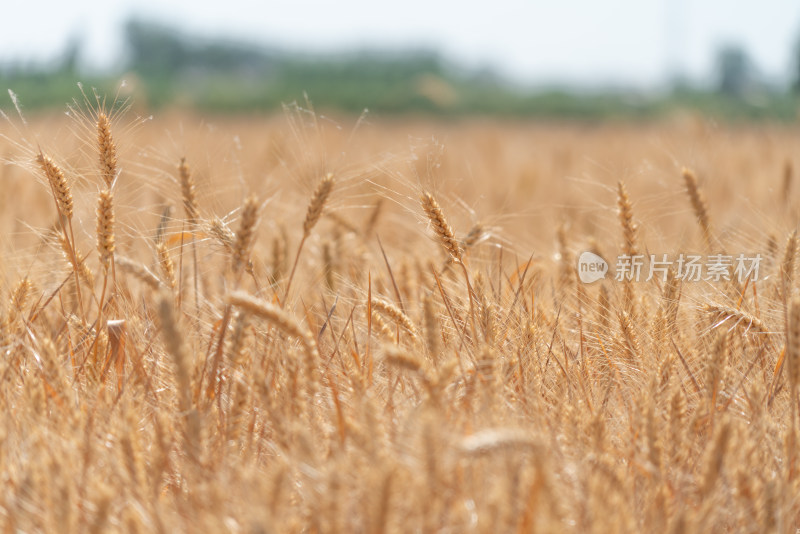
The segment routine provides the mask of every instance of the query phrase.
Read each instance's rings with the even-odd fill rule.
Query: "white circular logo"
[[[579,279],[584,283],[589,284],[604,278],[608,271],[608,264],[601,256],[585,250],[579,257],[577,266]]]

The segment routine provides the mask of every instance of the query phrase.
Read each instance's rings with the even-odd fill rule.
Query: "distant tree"
[[[83,46],[83,41],[81,37],[76,35],[70,38],[66,45],[61,57],[60,64],[60,70],[65,73],[70,74],[75,74],[78,70],[80,60]]]
[[[145,75],[168,76],[188,72],[215,73],[264,74],[274,67],[276,60],[273,53],[253,45],[217,39],[208,40],[182,34],[173,28],[155,23],[134,19],[126,23],[125,32],[129,56],[129,67]]]
[[[800,93],[800,39],[798,39],[795,44],[792,58],[793,62],[791,76],[792,76],[791,85],[792,90],[796,93]]]
[[[186,62],[188,53],[184,41],[173,29],[137,19],[132,19],[125,24],[125,35],[128,48],[130,67],[144,74],[157,75],[163,75],[181,68]]]
[[[744,49],[738,45],[726,45],[720,49],[717,55],[716,64],[718,78],[717,85],[717,90],[722,94],[735,97],[742,97],[752,86],[755,81],[755,71],[753,63]]]

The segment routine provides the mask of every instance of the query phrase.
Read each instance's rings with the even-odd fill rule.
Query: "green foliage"
[[[366,52],[339,55],[307,56],[220,40],[202,40],[183,35],[172,28],[134,19],[125,24],[126,53],[125,75],[136,79],[136,100],[143,106],[156,108],[173,105],[223,112],[269,111],[308,95],[318,109],[359,113],[365,109],[384,114],[419,113],[449,116],[472,114],[524,117],[572,118],[593,120],[611,117],[646,118],[668,113],[677,108],[686,108],[729,119],[768,119],[793,120],[797,115],[797,98],[761,88],[752,92],[745,53],[737,48],[723,49],[718,59],[720,83],[717,93],[680,88],[667,96],[645,98],[619,91],[580,93],[557,89],[520,89],[491,74],[476,74],[452,67],[432,52],[418,51],[388,53]],[[121,75],[117,73],[91,79],[79,78],[75,68],[80,54],[78,43],[72,41],[61,62],[48,67],[28,68],[0,67],[0,85],[18,93],[28,108],[61,108],[77,94],[75,85],[78,80],[111,94]]]

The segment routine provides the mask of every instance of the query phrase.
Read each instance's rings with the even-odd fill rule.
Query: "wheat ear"
[[[158,312],[161,324],[161,333],[165,348],[171,357],[175,374],[179,407],[186,425],[186,435],[184,439],[184,449],[191,458],[198,459],[200,447],[201,427],[198,411],[192,408],[192,381],[191,376],[192,364],[190,354],[187,349],[172,298],[167,293],[160,297]]]
[[[235,288],[240,284],[242,269],[246,267],[252,275],[249,258],[258,218],[259,205],[255,196],[251,195],[245,200],[238,230],[233,236],[224,224],[217,219],[213,220],[211,225],[212,233],[221,240],[231,253],[231,269],[235,278]],[[215,352],[212,360],[208,390],[209,395],[213,395],[213,389],[218,385],[217,378],[218,372],[222,359],[224,348],[224,340],[231,317],[231,306],[229,302],[225,307]]]
[[[393,304],[381,299],[373,298],[371,301],[371,308],[381,313],[392,320],[396,323],[404,328],[414,339],[418,339],[418,331],[409,317]]]
[[[80,278],[87,287],[91,289],[94,284],[94,274],[86,262],[84,257],[77,249],[73,250],[73,248],[66,236],[65,232],[56,232],[55,237],[58,241],[59,245],[66,260],[72,265],[73,263],[73,253],[78,265],[78,273]]]
[[[163,287],[164,285],[158,277],[144,265],[129,258],[122,256],[115,256],[115,264],[125,272],[129,273],[153,289],[157,290]]]
[[[435,234],[446,251],[454,261],[458,263],[462,261],[462,251],[458,241],[455,237],[454,233],[447,221],[438,203],[431,193],[425,192],[420,197],[422,208],[430,222]]]
[[[706,250],[710,250],[712,245],[710,219],[707,204],[703,193],[698,184],[697,178],[695,174],[691,169],[683,168],[682,174],[694,212],[700,226],[704,243]]]
[[[222,220],[215,216],[205,225],[206,231],[220,243],[228,253],[233,254],[236,238],[235,234]]]
[[[157,243],[156,249],[159,263],[162,273],[166,280],[167,285],[174,291],[177,287],[177,281],[174,263],[169,254],[168,248],[164,242]]]
[[[311,231],[320,219],[335,183],[333,173],[329,173],[321,179],[312,195],[307,211],[303,226],[303,236],[300,242],[287,284],[283,300],[283,305],[286,302],[303,247]]]
[[[306,356],[306,366],[309,382],[309,388],[312,395],[316,388],[317,379],[316,366],[319,359],[319,355],[313,335],[284,310],[258,298],[254,297],[243,291],[237,290],[228,294],[226,300],[228,305],[240,308],[244,312],[262,318],[283,332],[299,340]]]
[[[186,162],[186,158],[182,157],[178,166],[178,171],[182,194],[184,208],[188,224],[190,228],[193,266],[194,274],[194,284],[195,304],[199,309],[199,286],[197,245],[194,239],[194,235],[199,219],[199,211],[197,205],[194,179]]]
[[[113,193],[109,190],[104,190],[99,193],[97,212],[97,247],[101,263],[105,271],[107,272],[115,250],[115,243],[114,224],[115,220],[113,208]]]
[[[285,333],[298,339],[302,344],[308,355],[316,357],[316,349],[310,332],[302,326],[284,310],[273,305],[261,299],[254,297],[243,291],[237,290],[228,294],[226,299],[228,304],[239,308],[250,314],[263,318]]]
[[[63,218],[61,226],[62,230],[62,247],[73,267],[75,275],[76,292],[81,315],[85,317],[83,309],[82,294],[79,281],[79,274],[82,270],[81,261],[75,247],[74,233],[72,227],[72,221],[74,210],[74,204],[70,186],[64,174],[63,170],[54,163],[51,158],[39,150],[36,159],[47,179],[60,216]],[[65,219],[67,224],[62,224]]]
[[[104,190],[99,193],[97,212],[97,248],[101,264],[104,274],[104,278],[100,298],[98,302],[98,313],[97,324],[101,324],[103,315],[104,301],[108,284],[109,276],[109,267],[114,275],[114,285],[116,282],[114,260],[115,241],[114,228],[113,193],[109,190]]]
[[[447,221],[438,203],[431,193],[427,192],[423,192],[420,198],[421,205],[438,239],[453,261],[461,266],[464,276],[467,288],[467,295],[470,307],[470,324],[472,331],[473,339],[477,340],[477,330],[475,324],[475,308],[473,300],[473,293],[466,266],[463,261],[462,250],[458,241],[455,237],[454,233]]]
[[[678,279],[676,270],[671,266],[667,272],[667,277],[663,292],[662,298],[654,321],[653,332],[653,339],[656,345],[656,350],[660,351],[674,328],[680,295],[680,279]]]
[[[191,405],[191,385],[190,358],[183,337],[174,306],[170,298],[162,296],[159,305],[159,316],[161,323],[161,333],[166,350],[172,358],[178,389],[178,395],[181,411],[187,411]]]
[[[382,212],[383,204],[383,199],[379,198],[374,207],[371,213],[364,226],[363,233],[364,238],[368,240],[372,236],[377,225],[379,219]]]
[[[788,205],[790,201],[791,197],[792,184],[793,180],[793,166],[791,160],[786,160],[784,164],[783,174],[782,189],[782,198],[784,205]]]
[[[797,232],[795,229],[790,235],[787,241],[780,269],[782,287],[781,291],[785,305],[787,303],[792,293],[792,289],[796,267],[796,261],[798,246],[798,239]]]
[[[771,333],[761,319],[743,310],[727,306],[709,304],[704,307],[705,312],[712,316],[718,324],[726,323],[729,319],[733,319],[733,327],[741,328],[746,332],[752,331],[754,334],[767,335]]]
[[[97,126],[97,139],[99,155],[101,175],[107,187],[110,188],[117,175],[117,161],[116,146],[111,131],[110,120],[106,114],[102,112],[98,115]]]
[[[178,166],[178,171],[181,189],[184,208],[187,220],[193,228],[200,219],[196,197],[195,182],[191,171],[186,162],[186,158],[182,157]]]
[[[239,229],[236,231],[232,252],[232,269],[235,275],[239,275],[244,268],[249,265],[249,259],[259,215],[259,205],[258,200],[255,196],[251,195],[245,201],[242,212]]]
[[[624,182],[618,181],[618,213],[623,235],[623,242],[622,244],[623,254],[632,258],[637,255],[637,227],[633,220],[633,210],[631,201]],[[623,298],[624,309],[630,321],[636,316],[635,303],[635,295],[632,280],[626,277],[623,286]]]
[[[637,254],[637,227],[633,220],[633,213],[632,204],[626,187],[623,181],[618,181],[618,213],[623,232],[623,251],[625,255],[634,256]]]
[[[800,383],[800,298],[797,297],[792,300],[789,313],[789,319],[787,331],[786,352],[787,374],[789,386],[792,420],[792,428],[794,428],[797,405],[797,390]]]
[[[395,345],[388,345],[382,349],[383,360],[388,364],[398,368],[410,371],[419,377],[431,396],[432,399],[436,400],[438,396],[437,385],[437,380],[425,363],[414,355]]]
[[[40,151],[36,157],[37,164],[39,164],[47,179],[58,208],[59,214],[70,220],[73,216],[73,198],[69,184],[66,179],[63,170],[55,164],[49,156],[45,155]]]
[[[329,173],[320,180],[312,196],[303,225],[304,236],[308,236],[320,218],[334,185],[334,179],[333,174]]]

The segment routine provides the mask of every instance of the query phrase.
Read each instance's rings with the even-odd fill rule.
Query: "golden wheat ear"
[[[235,235],[232,253],[232,269],[235,274],[241,273],[242,269],[249,264],[250,253],[255,236],[255,229],[257,225],[259,214],[259,204],[258,200],[255,196],[251,195],[245,201],[242,212],[239,228]]]
[[[40,166],[47,179],[58,208],[59,214],[68,219],[72,219],[74,211],[74,204],[71,189],[62,169],[55,164],[50,157],[44,154],[40,151],[36,157],[36,161]]]
[[[311,198],[303,225],[303,231],[305,236],[309,235],[314,226],[316,225],[320,218],[330,195],[333,189],[335,183],[333,174],[329,173],[320,180]]]
[[[97,248],[101,263],[104,269],[108,270],[109,264],[113,257],[115,246],[114,224],[115,220],[113,206],[113,193],[109,190],[102,190],[99,195],[96,213],[97,217]]]
[[[691,169],[683,168],[682,173],[688,195],[696,218],[701,229],[704,244],[706,250],[710,250],[712,246],[712,240],[710,219],[707,204],[703,192],[699,186],[697,178],[695,174]]]
[[[623,232],[623,253],[629,256],[633,256],[637,254],[637,227],[633,221],[633,210],[631,201],[626,187],[624,181],[618,181],[618,213]]]
[[[318,377],[319,354],[313,334],[305,328],[286,311],[263,300],[253,296],[243,291],[237,290],[227,294],[226,299],[227,304],[238,308],[243,312],[265,320],[281,331],[295,338],[301,343],[305,356],[306,377],[309,382],[308,387],[312,396],[317,387]]]
[[[797,402],[797,390],[800,383],[800,298],[795,297],[790,304],[786,348],[787,375],[790,391],[790,401],[792,405],[792,413],[794,418]]]
[[[105,113],[101,112],[98,117],[97,124],[97,141],[101,175],[107,187],[111,187],[117,175],[118,170],[117,153],[116,145],[112,136],[110,119]]]
[[[194,178],[189,167],[186,162],[186,158],[182,157],[178,166],[178,171],[185,213],[187,221],[191,226],[195,226],[199,222],[200,218],[196,197],[196,190]]]
[[[319,220],[335,184],[334,175],[328,172],[319,182],[313,194],[307,210],[305,219],[303,225],[303,233],[287,283],[283,300],[284,304],[288,297],[291,286],[293,280],[303,247],[312,230]]]
[[[440,206],[432,194],[425,192],[420,197],[421,205],[432,227],[435,234],[446,251],[455,262],[462,262],[462,251],[458,241],[455,237],[454,233],[447,221]]]
[[[164,285],[158,277],[144,265],[139,262],[123,256],[116,256],[115,261],[116,265],[123,271],[130,274],[151,288],[157,290],[161,289]]]
[[[797,232],[795,229],[787,239],[783,257],[780,268],[781,283],[782,285],[781,292],[785,303],[788,303],[788,300],[791,295],[795,276],[796,269],[798,246],[798,239]]]
[[[166,245],[163,241],[156,245],[156,250],[158,258],[158,262],[162,273],[168,286],[174,291],[177,287],[177,281],[175,267]]]
[[[52,159],[40,150],[36,156],[36,160],[48,181],[61,220],[60,221],[61,232],[59,236],[59,243],[65,256],[72,265],[75,275],[75,290],[81,314],[84,317],[84,309],[79,277],[83,278],[89,288],[93,285],[91,270],[83,262],[83,258],[76,248],[73,229],[74,201],[70,186],[62,169],[54,163]]]
[[[460,266],[463,273],[467,291],[467,298],[469,303],[470,311],[469,317],[473,340],[477,340],[478,336],[477,333],[475,315],[475,306],[473,297],[473,293],[466,265],[463,260],[463,251],[459,242],[455,237],[454,233],[447,221],[438,203],[431,193],[427,192],[423,192],[420,198],[421,205],[440,243],[453,261]]]
[[[383,314],[402,327],[415,339],[419,338],[417,329],[409,317],[393,304],[381,299],[373,298],[371,301],[371,305],[372,309],[376,310]]]
[[[618,215],[622,229],[623,237],[622,250],[625,255],[632,257],[637,255],[637,227],[633,220],[633,207],[624,181],[618,181]],[[634,290],[633,281],[629,279],[625,279],[623,286],[623,305],[629,322],[633,321],[636,316],[636,293]]]

